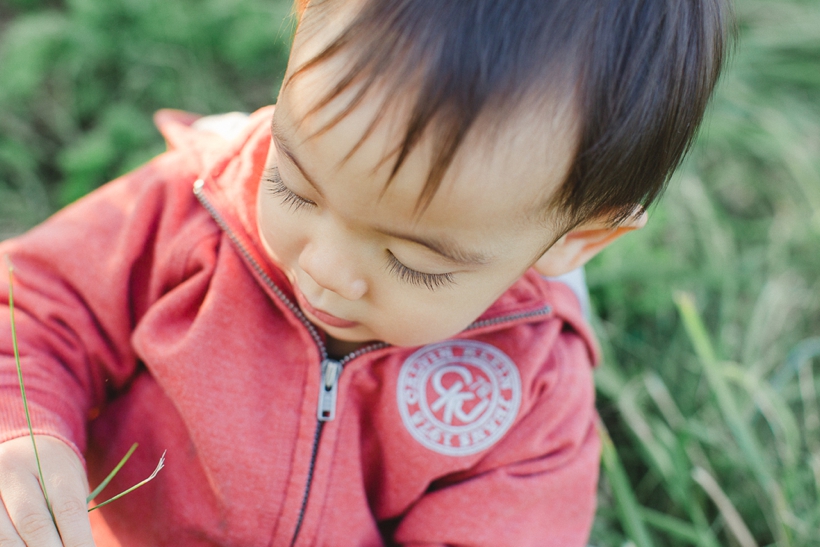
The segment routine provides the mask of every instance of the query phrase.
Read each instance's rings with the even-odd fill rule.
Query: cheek
[[[387,309],[383,309],[384,317],[376,323],[385,330],[380,333],[382,338],[394,344],[404,346],[413,346],[429,344],[449,338],[462,331],[481,315],[494,299],[488,295],[482,300],[474,293],[465,287],[458,287],[458,292],[448,296],[442,291],[438,293],[420,294],[418,290],[404,291]]]
[[[289,263],[297,257],[300,246],[300,241],[304,238],[303,229],[300,229],[300,224],[296,215],[287,213],[274,196],[264,195],[261,191],[258,200],[258,208],[257,212],[259,232],[260,237],[268,253],[273,260],[283,265]]]

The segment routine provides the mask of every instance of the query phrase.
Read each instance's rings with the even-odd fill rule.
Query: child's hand
[[[94,545],[87,509],[86,497],[88,493],[87,479],[82,463],[71,447],[54,437],[37,435],[36,440],[47,491],[62,538],[55,528],[50,515],[39,483],[37,466],[30,437],[21,437],[0,444],[0,496],[6,511],[0,510],[0,545],[36,547],[56,547],[64,544],[74,547],[89,547]]]

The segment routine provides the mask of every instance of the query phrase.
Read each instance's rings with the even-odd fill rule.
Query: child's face
[[[305,115],[333,82],[337,66],[331,61],[318,66],[283,88],[274,115],[273,139],[268,161],[268,175],[259,187],[258,214],[260,234],[270,256],[285,272],[295,288],[301,310],[334,340],[356,344],[376,339],[397,345],[420,345],[448,338],[468,326],[532,265],[546,245],[560,235],[544,218],[543,204],[564,179],[572,157],[574,136],[569,124],[559,116],[548,130],[532,118],[519,117],[490,133],[474,130],[463,144],[430,205],[420,216],[415,205],[429,173],[430,140],[415,148],[390,185],[385,187],[393,161],[382,161],[405,131],[397,111],[383,118],[354,154],[345,158],[376,116],[382,100],[377,91],[327,132],[314,134],[340,111],[350,95],[344,95],[307,119]]]

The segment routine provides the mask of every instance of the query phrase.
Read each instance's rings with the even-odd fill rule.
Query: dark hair
[[[490,110],[499,117],[521,107],[522,102],[562,93],[572,99],[577,116],[578,145],[567,179],[549,202],[565,211],[567,227],[600,215],[616,223],[630,216],[640,204],[644,209],[655,200],[689,148],[717,80],[732,33],[730,10],[725,0],[362,0],[361,9],[348,25],[321,53],[298,68],[291,79],[345,50],[351,53],[346,71],[311,112],[315,112],[356,84],[354,97],[330,127],[352,110],[375,83],[386,86],[387,97],[407,96],[405,85],[412,82],[417,90],[402,143],[397,147],[393,176],[427,130],[435,140],[435,156],[418,204],[423,209],[429,204],[463,140],[480,115]],[[333,16],[338,0],[299,1],[296,8],[319,9],[320,19]]]

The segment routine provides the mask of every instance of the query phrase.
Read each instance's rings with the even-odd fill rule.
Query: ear
[[[641,209],[637,214],[627,219],[616,226],[609,226],[605,220],[598,219],[583,223],[565,234],[537,260],[533,267],[542,275],[552,277],[559,276],[582,266],[601,251],[624,234],[642,228],[647,222],[647,213]]]

